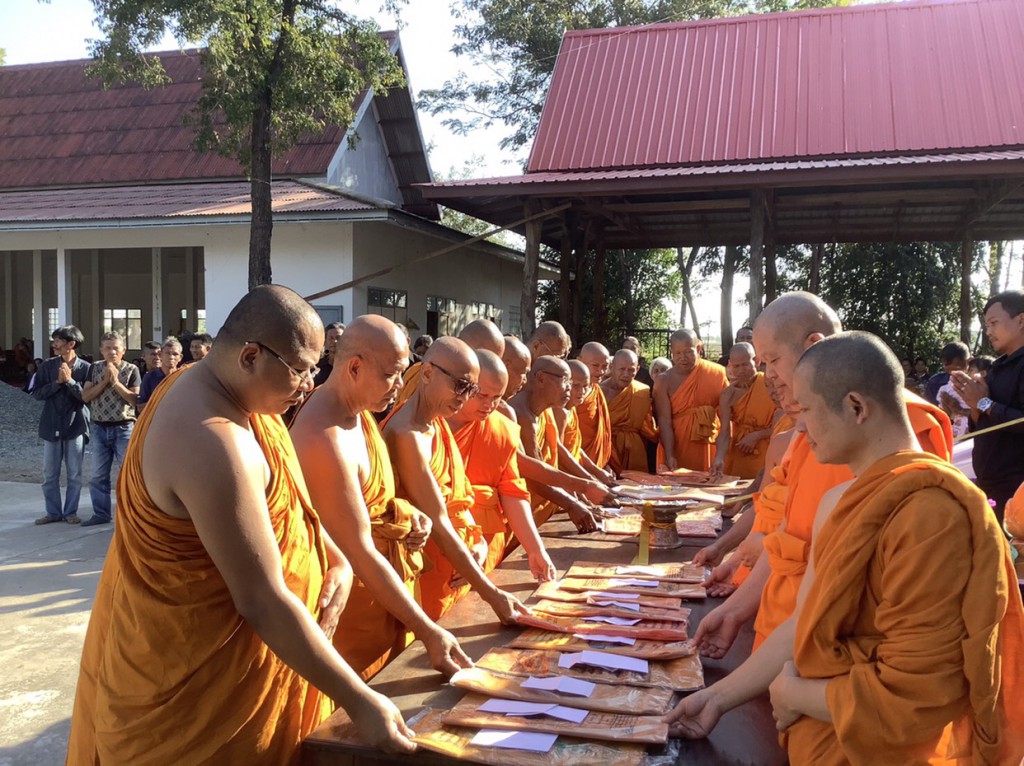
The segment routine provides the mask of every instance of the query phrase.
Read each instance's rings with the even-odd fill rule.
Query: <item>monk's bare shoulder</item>
[[[816,539],[817,534],[830,516],[839,502],[846,490],[852,485],[855,480],[851,479],[832,488],[823,495],[815,515],[813,529],[813,538]]]
[[[502,399],[498,404],[496,408],[497,412],[504,416],[513,423],[518,424],[518,419],[516,410],[506,401]]]
[[[556,406],[551,408],[553,418],[559,434],[563,433],[569,414],[568,410]]]

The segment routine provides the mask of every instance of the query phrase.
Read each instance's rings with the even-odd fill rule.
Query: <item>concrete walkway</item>
[[[100,572],[113,531],[113,525],[85,528],[63,524],[36,526],[32,522],[44,513],[40,485],[0,481],[0,766],[53,766],[64,763],[82,647]],[[92,515],[87,486],[83,490],[79,514],[84,520]]]

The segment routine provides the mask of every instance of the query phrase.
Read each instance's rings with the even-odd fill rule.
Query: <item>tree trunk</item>
[[[605,268],[606,262],[606,251],[603,244],[599,244],[595,250],[593,279],[594,335],[597,339],[605,339],[606,327],[606,313],[604,309]]]
[[[684,314],[688,305],[694,331],[700,339],[701,334],[693,298],[691,280],[694,266],[700,251],[699,247],[691,247],[688,255],[684,256],[684,249],[676,247],[676,256],[681,278],[681,310],[680,323],[685,327],[686,319]]]
[[[766,228],[766,209],[767,203],[765,191],[759,190],[754,190],[751,195],[750,285],[750,318],[752,322],[758,316],[762,308],[763,290],[763,263]]]
[[[811,250],[811,257],[808,284],[808,291],[816,295],[820,292],[820,288],[821,265],[823,260],[824,244],[814,244]]]
[[[582,297],[584,278],[589,250],[589,238],[586,233],[582,233],[576,240],[574,251],[574,274],[572,294],[571,326],[569,332],[577,346],[582,346]]]
[[[621,273],[624,292],[624,317],[627,332],[632,333],[636,331],[635,320],[635,307],[632,286],[631,274],[630,274],[628,261],[625,250],[619,250],[619,262]]]
[[[993,241],[989,243],[989,262],[990,284],[989,295],[993,295],[1002,291],[1004,258],[1006,249],[1003,241]]]
[[[739,249],[734,246],[727,246],[724,251],[723,268],[721,287],[721,310],[720,320],[723,355],[727,355],[734,341],[734,333],[732,321],[733,293],[733,285],[736,267],[739,257]]]
[[[248,281],[248,290],[272,282],[271,257],[271,242],[273,225],[272,214],[271,173],[271,92],[269,86],[264,89],[253,116],[251,142],[251,211]]]
[[[765,245],[765,304],[771,303],[778,296],[778,278],[776,254],[776,248],[772,245]]]
[[[542,230],[542,223],[540,219],[536,219],[525,224],[525,233],[526,243],[524,253],[523,287],[520,302],[520,332],[523,339],[528,339],[535,329],[536,323],[536,303],[538,283],[539,256],[540,242]],[[540,205],[534,200],[528,200],[525,205],[524,214],[528,217],[540,212]]]
[[[974,242],[969,233],[965,233],[961,249],[961,280],[960,311],[960,336],[962,341],[970,346],[972,314],[971,299],[971,277],[974,248]]]

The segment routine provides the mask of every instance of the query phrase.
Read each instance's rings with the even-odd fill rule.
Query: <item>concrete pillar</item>
[[[152,320],[153,325],[151,338],[158,342],[162,342],[164,338],[164,311],[162,269],[162,253],[161,248],[152,248],[151,261]]]
[[[9,353],[14,345],[14,337],[13,326],[14,322],[13,307],[13,297],[14,293],[13,286],[13,263],[14,253],[9,251],[3,254],[4,284],[4,339],[3,346]]]
[[[61,325],[72,324],[72,304],[71,271],[68,261],[68,255],[65,247],[59,246],[56,251],[57,259],[57,296],[58,320]]]
[[[43,287],[42,250],[32,250],[33,274],[33,329],[32,334],[34,345],[34,356],[45,359],[49,357],[48,330],[48,317],[43,304]]]
[[[196,301],[195,280],[195,269],[194,265],[195,255],[195,249],[191,247],[185,247],[185,305],[187,313],[187,329],[197,333],[198,329],[198,322]]]
[[[92,338],[98,347],[99,336],[103,333],[103,293],[101,281],[102,277],[100,270],[100,258],[98,249],[91,249],[90,254],[90,303],[92,308],[91,325]]]

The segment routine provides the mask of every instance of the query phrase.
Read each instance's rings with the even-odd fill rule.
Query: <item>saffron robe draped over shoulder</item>
[[[718,407],[721,395],[728,384],[724,368],[716,364],[703,359],[698,359],[694,368],[670,397],[671,411],[671,425],[675,439],[675,457],[680,468],[706,472],[710,467],[715,455],[714,443],[719,431]],[[664,449],[659,444],[658,465],[665,463]],[[666,424],[659,424],[660,429]]]
[[[771,474],[771,481],[764,486],[762,490],[754,495],[752,511],[755,515],[751,533],[767,535],[776,531],[783,518],[788,490],[788,485],[786,478],[788,467],[788,460],[784,459],[781,463],[773,468]],[[741,564],[734,573],[733,584],[739,586],[749,575],[751,568]]]
[[[731,410],[731,427],[729,449],[724,462],[724,474],[746,478],[755,478],[764,466],[765,457],[771,434],[758,441],[754,454],[745,454],[737,448],[739,441],[751,433],[771,429],[777,408],[766,387],[763,373],[757,373],[753,383],[739,399],[733,403]]]
[[[645,440],[654,442],[659,436],[653,419],[651,388],[643,383],[634,380],[608,402],[612,440],[611,466],[617,475],[625,470],[632,470],[646,472],[648,468]]]
[[[558,430],[553,410],[550,408],[545,410],[538,416],[536,426],[536,443],[539,460],[558,470],[559,444]],[[535,525],[538,527],[550,518],[557,509],[556,505],[535,493],[531,493],[531,501]]]
[[[396,397],[394,406],[396,408],[408,400],[418,389],[423,366],[423,362],[416,362],[409,367],[405,372],[403,376],[403,385]]]
[[[404,542],[411,530],[412,505],[402,498],[397,498],[395,480],[386,445],[373,416],[367,411],[359,415],[371,468],[360,488],[369,514],[372,539],[378,552],[386,558],[403,582],[411,597],[418,600],[418,580],[424,568],[424,557],[421,551],[409,552]],[[349,665],[366,681],[373,676],[410,643],[410,635],[403,624],[385,608],[359,578],[355,577],[350,595],[334,636],[334,645]]]
[[[267,646],[238,612],[226,585],[190,520],[164,514],[147,494],[142,469],[143,450],[160,447],[146,444],[146,434],[163,398],[189,372],[187,368],[169,378],[156,392],[139,418],[118,479],[117,524],[100,579],[84,646],[72,720],[67,762],[72,766],[117,763],[297,764],[301,741],[333,710],[332,702],[285,664]],[[285,584],[315,618],[327,562],[319,520],[311,505],[291,441],[280,417],[253,414],[249,428],[269,464],[271,478],[266,490],[269,519],[279,546]]]
[[[510,537],[510,528],[501,504],[501,496],[523,499],[529,504],[530,494],[519,472],[517,453],[520,441],[520,427],[497,412],[491,412],[484,420],[468,423],[453,434],[465,464],[466,474],[472,485],[474,499],[473,514],[481,526],[483,536],[488,544],[488,556],[483,568],[489,574],[501,560]]]
[[[583,452],[600,468],[604,469],[611,457],[612,443],[609,408],[604,394],[599,384],[595,381],[582,403],[575,408],[577,412]]]
[[[467,477],[463,460],[447,422],[440,416],[431,423],[433,432],[429,468],[439,488],[447,510],[449,519],[459,537],[469,549],[483,540],[482,531],[471,511],[473,504],[473,489]],[[469,584],[463,584],[453,590],[451,586],[452,579],[458,576],[452,565],[442,552],[440,547],[430,538],[425,547],[425,551],[434,567],[425,570],[420,579],[420,603],[427,616],[436,621],[460,599],[469,592]],[[398,476],[398,494],[402,495],[401,480]],[[393,410],[389,417],[393,417],[401,405]]]
[[[839,764],[901,763],[1018,764],[1024,754],[1024,610],[1006,543],[982,493],[951,465],[925,453],[899,452],[875,463],[848,488],[820,530],[814,554],[815,576],[796,626],[794,661],[802,677],[828,680],[826,697],[833,724],[801,717],[784,738],[792,763]]]
[[[575,408],[569,408],[566,412],[566,419],[562,435],[562,442],[573,458],[579,460],[582,453],[582,437],[579,426],[579,417]]]
[[[845,466],[823,465],[817,461],[803,433],[797,433],[792,440],[787,454],[788,462],[784,480],[788,485],[784,509],[785,527],[767,535],[763,543],[772,570],[763,590],[760,606],[754,625],[755,631],[754,648],[758,647],[771,632],[795,611],[797,594],[808,562],[815,514],[824,495],[834,487],[853,478],[852,472]],[[952,429],[948,416],[941,410],[906,391],[907,414],[922,448],[946,460],[952,453]]]

